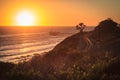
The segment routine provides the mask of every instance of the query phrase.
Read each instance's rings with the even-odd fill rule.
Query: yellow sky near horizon
[[[19,26],[17,22],[16,21],[16,15],[17,17],[19,13],[23,11],[28,11],[34,16],[35,20],[33,26],[73,26],[79,23],[79,22],[83,22],[87,25],[91,26],[93,25],[97,25],[100,21],[105,19],[109,17],[110,17],[114,20],[118,22],[120,22],[120,15],[119,17],[120,11],[120,0],[0,0],[0,26]]]

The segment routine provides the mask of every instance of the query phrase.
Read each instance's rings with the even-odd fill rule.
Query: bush
[[[119,70],[120,66],[120,57],[114,57],[116,58],[111,58],[113,59],[109,60],[109,62],[105,61],[107,62],[100,62],[96,64],[94,64],[88,72],[86,76],[85,75],[83,80],[120,80],[120,68]]]

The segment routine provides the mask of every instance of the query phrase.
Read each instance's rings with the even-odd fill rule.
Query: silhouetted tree
[[[82,33],[83,33],[84,28],[85,30],[86,25],[83,24],[85,23],[78,23],[80,24],[76,25],[76,29],[81,31],[79,32]]]

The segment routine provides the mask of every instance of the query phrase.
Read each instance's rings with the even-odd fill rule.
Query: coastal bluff
[[[59,53],[64,53],[69,54],[79,52],[88,52],[103,51],[110,52],[116,54],[120,53],[120,26],[118,25],[119,24],[110,19],[106,19],[106,20],[101,21],[94,29],[93,31],[85,32],[82,33],[84,34],[77,33],[73,35],[68,37],[61,42],[57,45],[55,47],[52,51],[54,53],[61,54]]]
[[[92,31],[80,33],[77,33],[73,35],[68,37],[55,46],[52,50],[43,55],[36,54],[36,55],[32,57],[32,59],[17,64],[5,62],[0,62],[0,79],[3,80],[120,80],[120,34],[120,27],[117,23],[110,19],[107,19],[102,21],[93,29],[95,30]]]

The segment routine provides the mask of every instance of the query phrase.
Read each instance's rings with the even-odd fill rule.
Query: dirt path
[[[84,35],[81,35],[79,40],[78,49],[83,52],[85,52],[91,49],[93,45],[92,41],[90,40],[86,34],[82,34]]]
[[[87,44],[85,50],[86,51],[87,51],[92,48],[93,44],[89,38],[87,37],[82,38],[84,39]]]

